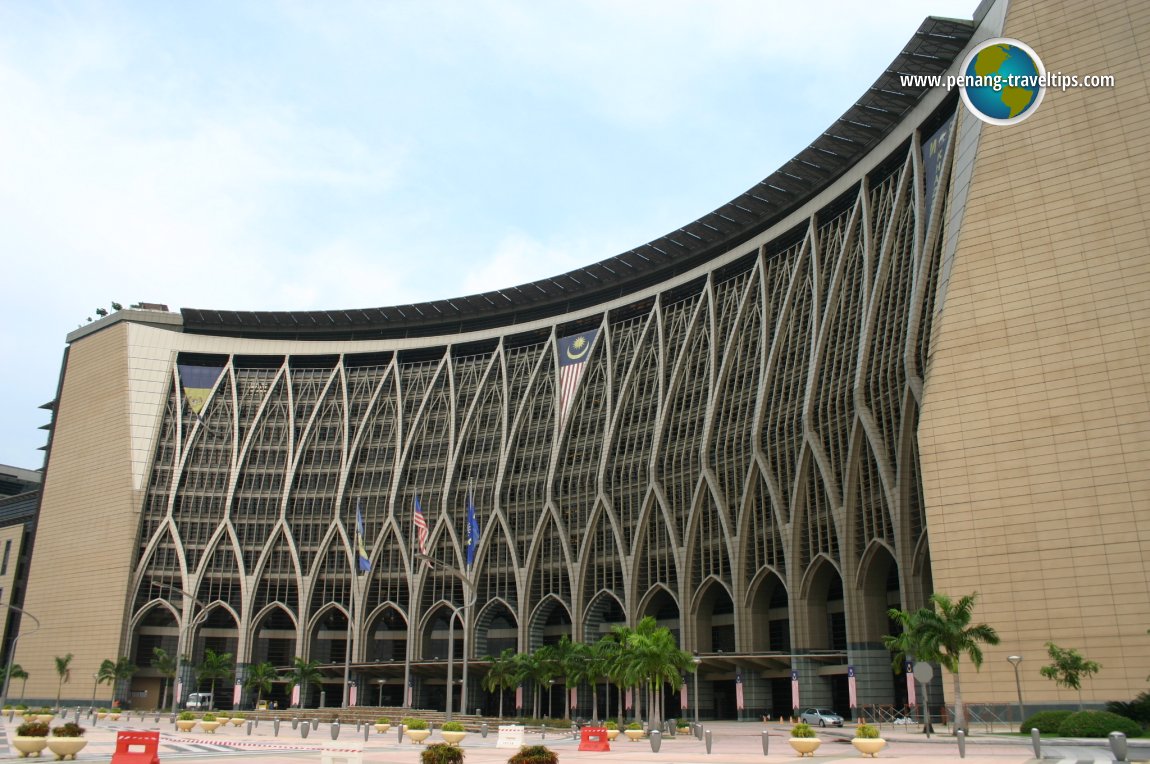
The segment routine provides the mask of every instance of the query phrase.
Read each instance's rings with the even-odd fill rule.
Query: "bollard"
[[[340,723],[337,719],[337,721],[332,722],[329,729],[332,740],[337,740],[339,736],[340,732]]]
[[[365,723],[363,726],[363,732],[364,740],[366,743],[369,739],[371,725]]]
[[[656,729],[652,729],[649,734],[649,738],[651,749],[653,753],[658,753],[661,746],[662,733]]]
[[[769,755],[769,734],[767,730],[762,730],[761,734],[762,744],[762,748],[764,756]]]
[[[695,735],[698,740],[702,741],[704,737],[704,730],[702,725],[703,724],[699,723],[695,725]]]
[[[174,726],[177,719],[177,714],[173,712],[170,716],[169,722]]]
[[[489,727],[488,729],[488,724],[485,720],[484,722],[482,722],[480,727],[481,737],[486,738],[488,735]]]
[[[294,730],[298,729],[299,725],[299,718],[297,717],[292,717],[291,723],[292,727],[293,731]]]
[[[316,717],[311,720],[311,725],[312,731],[318,731],[319,722],[318,717]]]
[[[248,720],[246,726],[247,735],[252,735],[253,726],[254,722],[252,720]]]
[[[306,723],[300,726],[301,737],[306,740],[311,730],[311,725]]]
[[[957,744],[960,758],[965,758],[966,746],[966,733],[960,729],[956,731]]]
[[[160,720],[160,714],[156,713],[155,717],[154,722],[158,724]]]
[[[281,722],[279,718],[275,717],[273,720],[273,736],[278,737]]]
[[[712,737],[712,731],[708,728],[704,733],[705,745],[707,754],[711,754],[713,738]]]
[[[1109,735],[1109,743],[1116,762],[1128,762],[1128,752],[1127,739],[1125,734],[1120,732],[1111,732]]]
[[[361,724],[360,720],[356,719],[356,732],[358,733],[360,732]]]
[[[399,744],[403,742],[403,736],[404,726],[401,721],[401,723],[397,725],[398,740]]]
[[[1042,758],[1041,752],[1040,731],[1036,728],[1032,728],[1031,733],[1032,744],[1036,760]]]

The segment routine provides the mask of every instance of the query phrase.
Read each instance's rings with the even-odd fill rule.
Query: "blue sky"
[[[0,463],[38,469],[48,414],[36,407],[53,398],[66,335],[111,302],[159,302],[178,307],[285,310],[380,306],[462,295],[522,283],[604,259],[675,229],[735,197],[803,148],[864,92],[928,14],[969,19],[976,0],[777,3],[766,0],[533,2],[500,0],[327,2],[1,0],[0,5],[0,241],[6,304],[0,322],[5,368],[0,378]]]

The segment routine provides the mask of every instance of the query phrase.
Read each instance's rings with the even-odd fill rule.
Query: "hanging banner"
[[[913,663],[908,660],[904,667],[906,676],[907,686],[907,693],[908,697],[907,704],[912,707],[916,705],[916,697],[915,684],[913,674]]]
[[[570,696],[570,703],[569,707],[572,709],[576,708],[578,704],[577,692],[577,688],[570,688],[569,698]]]
[[[292,687],[291,703],[293,707],[298,707],[300,703],[300,685],[296,685]]]
[[[242,685],[238,680],[234,686],[233,699],[233,707],[237,709],[241,706],[242,692]]]
[[[357,705],[357,685],[354,683],[352,683],[349,688],[349,706],[353,707]]]
[[[741,671],[737,671],[735,680],[736,698],[736,706],[739,711],[743,710],[745,706],[744,701],[744,694],[743,681]]]
[[[799,685],[799,675],[797,670],[792,670],[791,675],[792,703],[793,710],[797,713],[800,704]]]
[[[688,691],[686,682],[684,679],[680,689],[680,700],[681,710],[686,710],[689,705]]]
[[[522,710],[523,706],[523,688],[522,683],[516,687],[515,696],[515,708],[518,710]]]
[[[856,676],[854,666],[848,666],[848,682],[849,706],[853,709],[857,707],[857,699]]]
[[[406,707],[413,707],[414,680],[410,678],[408,682],[407,695],[407,700]]]

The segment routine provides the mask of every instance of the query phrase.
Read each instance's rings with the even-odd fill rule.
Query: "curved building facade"
[[[971,45],[1006,32],[1071,59],[1085,49],[1021,2],[980,7],[974,22],[929,18],[871,90],[808,149],[763,182],[710,215],[628,253],[552,279],[482,295],[391,308],[297,313],[138,309],[112,315],[71,334],[58,394],[27,607],[46,623],[35,644],[20,644],[18,659],[48,686],[50,657],[72,651],[82,665],[123,654],[147,668],[153,646],[200,660],[207,649],[234,654],[240,666],[303,657],[328,666],[329,682],[306,703],[340,704],[345,666],[354,703],[443,707],[448,654],[466,658],[454,706],[496,708],[498,701],[478,687],[487,656],[570,639],[593,642],[613,627],[652,615],[702,660],[697,702],[706,717],[791,712],[793,680],[802,704],[849,708],[848,670],[860,704],[905,704],[908,690],[881,644],[889,607],[919,607],[933,591],[981,594],[978,616],[999,628],[1004,642],[966,692],[977,702],[1009,702],[1014,688],[1005,655],[1022,652],[1038,667],[1044,640],[1075,645],[1120,674],[1095,697],[1116,700],[1150,669],[1129,640],[1150,607],[1091,581],[1073,582],[1075,603],[1026,608],[1027,593],[1062,560],[1085,566],[1079,544],[1124,518],[1143,534],[1123,551],[1094,547],[1111,576],[1129,572],[1146,594],[1147,493],[1126,455],[1146,443],[1145,332],[1150,318],[1131,307],[1137,284],[1146,284],[1146,211],[1127,221],[1125,238],[1102,237],[1097,205],[1075,207],[1069,227],[1059,230],[1053,202],[1075,175],[1140,159],[1125,143],[1087,167],[1038,147],[1043,128],[1078,136],[1063,99],[1013,128],[984,127],[945,89],[907,88],[899,74],[954,72]],[[1080,258],[1105,267],[1125,250],[1144,248],[1121,280],[1087,281],[1100,319],[1127,325],[1127,345],[1092,345],[1064,316],[1083,277],[1061,260],[1056,240],[1071,228],[1092,230]],[[1076,477],[1093,498],[1074,501],[1045,465],[1063,463],[1083,441],[1097,470]],[[74,561],[97,594],[80,604],[51,574],[61,554]],[[159,676],[145,668],[131,688],[143,708],[158,704]],[[1045,237],[1047,259],[1026,240],[996,238],[1020,225]],[[1102,400],[1126,410],[1126,427],[1101,421]],[[1036,432],[1059,416],[1077,417],[1077,431]],[[1007,151],[1030,171],[996,175]],[[1075,371],[1073,390],[1051,382],[1054,368]],[[1119,34],[1117,17],[1100,2],[1091,10]],[[1092,625],[1096,616],[1124,636],[1108,641]],[[1128,372],[1084,379],[1100,362]],[[1054,285],[1059,304],[1042,303],[1042,285]],[[1038,348],[1030,367],[1019,342]],[[1040,383],[1050,395],[1026,401]]]

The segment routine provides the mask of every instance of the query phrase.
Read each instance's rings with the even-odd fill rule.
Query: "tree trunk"
[[[504,695],[505,689],[502,685],[498,688],[499,690],[499,717],[502,721],[503,717],[503,711]]]
[[[962,729],[964,733],[968,731],[967,728],[965,709],[962,701],[961,692],[960,677],[958,672],[953,673],[955,693],[955,727],[956,731]]]

